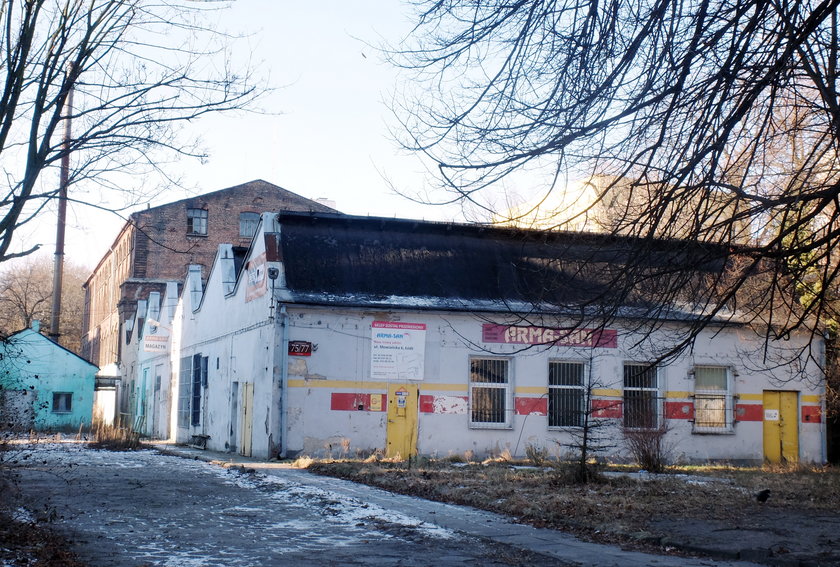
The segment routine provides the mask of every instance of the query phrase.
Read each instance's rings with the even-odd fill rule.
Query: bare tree
[[[493,187],[518,183],[541,184],[545,195],[562,188],[568,176],[608,179],[587,209],[602,205],[612,211],[608,231],[625,239],[603,238],[602,248],[627,245],[620,269],[611,269],[602,254],[584,258],[564,271],[597,273],[606,293],[590,295],[586,304],[615,306],[592,313],[599,318],[628,314],[627,304],[639,307],[632,313],[650,321],[677,308],[692,315],[692,330],[676,338],[665,354],[685,348],[708,322],[740,317],[779,337],[797,329],[811,330],[833,307],[825,292],[840,283],[840,264],[835,258],[840,238],[840,160],[840,99],[837,82],[838,41],[836,1],[798,3],[781,0],[746,4],[729,0],[689,3],[680,0],[581,2],[562,0],[477,1],[430,0],[417,2],[417,24],[405,42],[390,52],[394,61],[415,76],[394,99],[405,127],[404,146],[424,152],[443,187],[452,192],[440,199],[487,207]],[[803,285],[809,288],[807,301],[801,301]],[[685,267],[704,266],[700,273]]]
[[[51,318],[52,276],[53,264],[50,258],[43,256],[7,263],[0,275],[0,335],[4,338],[17,331],[30,327],[34,320],[39,320],[45,323]],[[61,336],[59,343],[66,348],[79,353],[80,345],[84,297],[82,286],[88,275],[88,268],[69,264],[64,267],[65,284],[62,293],[62,317],[65,331]]]
[[[68,152],[72,157],[69,183],[94,182],[98,189],[136,191],[147,199],[155,188],[155,174],[167,177],[160,165],[180,156],[201,157],[194,140],[184,139],[181,124],[211,112],[223,112],[248,107],[264,90],[254,83],[250,68],[234,70],[227,51],[229,36],[212,31],[210,19],[217,5],[186,0],[1,0],[0,5],[0,67],[3,81],[0,87],[0,150],[5,186],[0,203],[0,261],[32,252],[36,247],[14,253],[11,248],[15,229],[37,217],[58,191],[56,178],[43,174],[56,167]],[[66,145],[60,137],[65,120],[72,120],[72,135]],[[65,103],[73,90],[73,109]]]

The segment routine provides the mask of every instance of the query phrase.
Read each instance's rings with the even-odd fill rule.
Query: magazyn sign
[[[422,380],[424,376],[424,368],[426,325],[421,323],[394,322],[388,321],[373,321],[372,326],[371,378],[375,379],[390,380],[397,379]]]

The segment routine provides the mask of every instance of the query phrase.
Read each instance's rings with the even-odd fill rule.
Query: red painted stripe
[[[736,421],[763,421],[764,417],[763,412],[763,404],[736,404]]]
[[[379,396],[381,401],[380,411],[385,411],[386,407],[385,394],[344,393],[331,393],[331,405],[330,409],[334,411],[371,411],[370,402],[372,396]]]
[[[547,399],[544,397],[515,397],[515,410],[517,415],[534,415],[547,416]]]
[[[601,418],[622,418],[622,400],[594,399],[592,401],[592,417]]]
[[[669,419],[694,419],[694,406],[692,402],[678,401],[672,401],[670,402],[665,402],[665,416]]]
[[[434,396],[430,395],[419,395],[419,411],[422,413],[434,413]]]
[[[822,411],[820,406],[804,405],[802,407],[802,423],[820,423],[822,419],[821,420]]]

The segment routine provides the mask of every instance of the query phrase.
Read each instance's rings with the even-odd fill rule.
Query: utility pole
[[[71,81],[64,106],[65,124],[63,147],[64,152],[61,162],[56,243],[54,263],[53,291],[51,315],[51,321],[49,337],[57,343],[60,336],[60,321],[63,274],[67,198],[69,179],[69,159],[71,136],[71,119],[73,107],[73,87]],[[72,65],[70,65],[67,72],[68,76],[72,74]]]

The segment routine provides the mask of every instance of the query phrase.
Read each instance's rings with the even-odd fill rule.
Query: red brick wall
[[[82,355],[101,367],[116,361],[119,354],[118,333],[108,321],[110,316],[117,313],[117,305],[121,303],[120,328],[125,317],[132,313],[137,300],[148,297],[149,286],[143,288],[143,297],[136,297],[137,288],[132,286],[121,291],[121,287],[127,279],[184,280],[189,264],[203,265],[203,277],[207,277],[219,244],[230,243],[240,247],[250,245],[250,238],[239,238],[239,212],[259,213],[284,210],[328,212],[332,209],[266,182],[258,180],[218,191],[145,210],[131,215],[130,221],[134,226],[125,226],[113,247],[100,262],[89,279],[85,290],[87,308],[83,324]],[[187,212],[189,208],[208,210],[206,236],[188,235]]]

